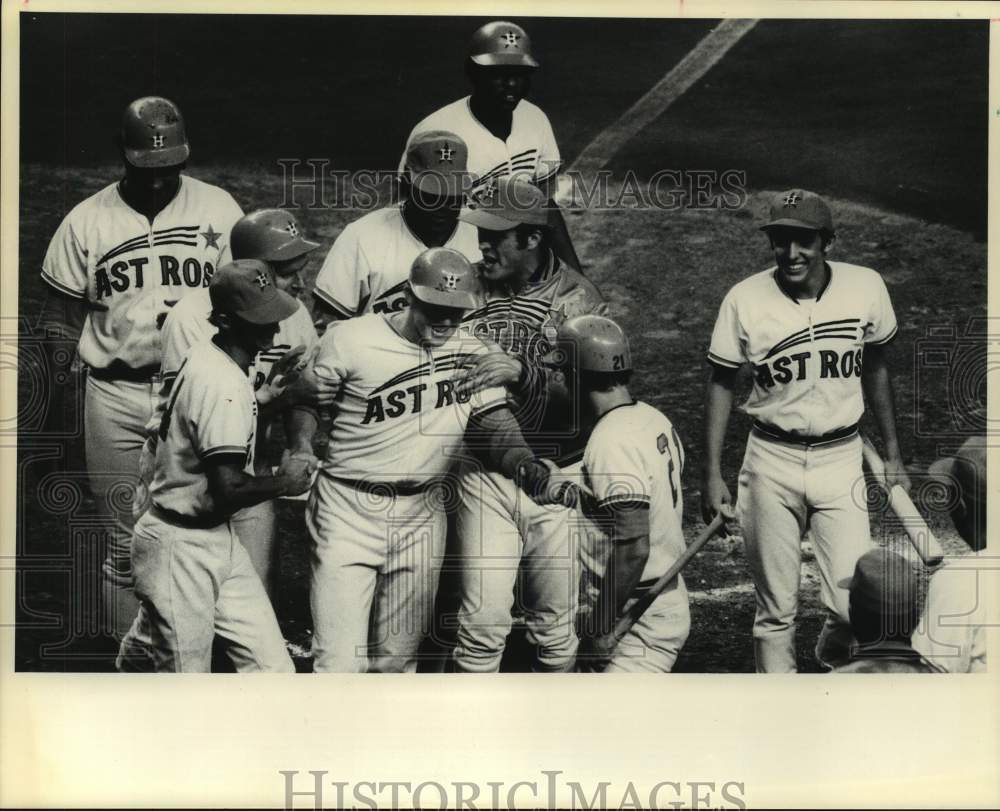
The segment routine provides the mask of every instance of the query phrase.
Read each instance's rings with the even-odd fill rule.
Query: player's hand
[[[520,378],[523,370],[523,362],[499,349],[477,357],[472,362],[456,373],[453,379],[457,395],[464,398],[484,389],[497,386],[506,387],[516,385]]]
[[[887,491],[891,491],[893,486],[898,485],[902,487],[908,494],[911,488],[911,481],[901,459],[899,458],[887,458],[885,461],[885,477],[884,484]]]
[[[298,379],[308,360],[304,355],[305,349],[304,345],[299,345],[284,353],[272,366],[268,378],[255,390],[255,397],[259,406],[269,406],[289,394],[289,389]]]
[[[578,663],[579,669],[585,672],[603,672],[610,662],[617,647],[618,642],[612,633],[589,637],[585,637],[581,642],[578,654]]]
[[[515,473],[515,482],[533,501],[542,506],[553,504],[559,504],[569,507],[575,506],[578,500],[578,492],[574,484],[561,475],[558,467],[549,459],[532,459],[520,464]]]
[[[306,492],[311,486],[315,473],[320,463],[312,453],[304,451],[293,452],[286,450],[283,455],[282,462],[277,475],[285,479],[286,488],[285,495],[293,496]]]
[[[707,474],[703,481],[701,495],[701,509],[703,521],[708,525],[715,518],[716,514],[721,514],[725,522],[724,527],[726,534],[735,534],[739,528],[737,521],[730,491],[728,487],[720,474]]]
[[[318,408],[326,408],[334,405],[339,389],[339,381],[317,375],[311,361],[301,371],[298,379],[292,388],[291,395],[297,403],[301,403]]]

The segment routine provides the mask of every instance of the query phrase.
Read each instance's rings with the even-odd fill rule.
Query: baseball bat
[[[900,520],[911,543],[925,565],[930,567],[938,565],[944,557],[945,553],[923,518],[904,489],[897,484],[888,489],[889,506]],[[885,464],[877,450],[867,436],[862,436],[862,452],[864,461],[882,488],[886,491]]]
[[[670,568],[653,583],[645,594],[634,602],[616,622],[613,631],[615,642],[620,641],[633,625],[698,552],[718,531],[724,525],[724,520],[721,514],[717,514],[713,520],[709,523]]]

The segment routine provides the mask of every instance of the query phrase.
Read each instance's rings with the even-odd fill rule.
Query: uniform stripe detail
[[[86,296],[85,291],[77,291],[60,282],[43,270],[40,275],[43,280],[49,285],[61,293],[77,300],[84,300]]]
[[[224,455],[238,455],[245,458],[247,453],[245,446],[219,446],[202,452],[201,457],[206,458],[213,456]]]
[[[613,504],[625,502],[631,502],[649,505],[651,501],[649,496],[633,493],[624,493],[609,496],[606,498],[598,501],[598,507],[605,507]]]
[[[849,338],[853,339],[857,337],[856,329],[861,323],[860,319],[854,318],[821,322],[813,326],[812,334],[828,338]],[[793,346],[811,340],[810,331],[808,327],[791,334],[774,346],[763,358],[766,359]]]
[[[313,295],[319,298],[327,305],[335,310],[345,318],[352,318],[358,313],[346,307],[340,303],[327,293],[318,287],[314,287],[313,291]]]
[[[717,355],[709,351],[707,357],[710,362],[716,365],[734,369],[742,367],[742,361],[732,361]]]
[[[376,298],[375,301],[381,301],[390,296],[398,294],[405,291],[409,286],[409,281],[407,279],[387,289]]]
[[[369,397],[382,392],[389,388],[431,372],[432,368],[434,373],[460,368],[471,358],[476,356],[472,353],[453,353],[433,360],[433,362],[426,362],[403,372],[397,375],[370,393]]]
[[[868,343],[875,345],[883,345],[887,344],[893,340],[897,336],[898,330],[898,325],[893,327],[893,329],[889,335],[885,338],[877,341],[871,341]]]
[[[505,407],[508,405],[506,397],[502,398],[485,404],[481,407],[472,411],[470,415],[472,417],[479,418],[493,412]]]
[[[195,240],[193,244],[197,244],[197,236],[200,225],[196,224],[189,226],[178,226],[153,230],[153,236],[154,244],[159,244],[159,239],[175,236],[186,236]],[[145,233],[139,236],[128,239],[109,250],[96,264],[101,265],[114,256],[143,245],[148,245],[149,233]]]

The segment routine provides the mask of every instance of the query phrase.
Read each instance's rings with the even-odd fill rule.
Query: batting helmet
[[[618,372],[632,370],[632,361],[628,340],[622,328],[611,319],[603,316],[588,314],[573,317],[565,321],[557,331],[557,347],[542,360],[547,364],[559,366],[569,365],[575,356],[577,370],[592,372]]]
[[[302,231],[295,218],[291,213],[280,209],[262,209],[243,216],[233,227],[230,238],[231,253],[234,259],[257,259],[275,262],[291,260],[319,247],[319,243],[308,240],[303,236]]]
[[[189,148],[183,118],[177,106],[173,102],[161,97],[151,96],[138,99],[127,106],[123,114],[121,126],[121,140],[127,162],[137,167],[169,167],[184,163],[189,157]]]
[[[410,288],[417,299],[430,304],[466,309],[477,307],[480,288],[479,280],[472,266],[464,256],[453,249],[437,247],[426,250],[418,256],[411,267],[409,278]]]
[[[480,27],[472,36],[469,51],[469,58],[476,64],[482,66],[517,66],[534,68],[538,67],[538,63],[532,56],[530,39],[524,29],[513,23],[505,21],[495,21]]]

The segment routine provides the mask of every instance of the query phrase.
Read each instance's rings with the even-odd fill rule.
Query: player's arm
[[[890,488],[895,484],[899,484],[909,491],[910,481],[904,466],[896,429],[896,418],[893,389],[887,356],[886,343],[867,343],[864,348],[862,371],[862,384],[866,400],[873,414],[883,440],[885,451],[886,481]]]
[[[349,224],[335,240],[317,275],[312,293],[314,318],[317,330],[322,332],[330,322],[350,319],[361,312],[367,300],[367,288],[368,268],[366,258],[356,229]]]
[[[87,314],[87,306],[84,299],[71,296],[50,288],[47,292],[36,326],[36,335],[41,336],[43,352],[46,366],[43,377],[52,388],[47,397],[48,405],[45,415],[43,430],[50,432],[63,430],[65,419],[62,406],[65,399],[55,396],[58,380],[69,381],[76,349]]]
[[[705,414],[704,455],[702,469],[701,507],[703,520],[708,523],[720,512],[728,518],[733,518],[732,498],[721,472],[723,446],[734,400],[739,369],[712,364],[705,395]]]
[[[299,495],[309,489],[312,474],[316,466],[310,450],[308,456],[287,455],[284,459],[278,472],[272,476],[253,476],[242,470],[246,459],[240,454],[215,454],[204,459],[209,492],[216,503],[225,506],[227,512],[234,512],[278,497]]]

